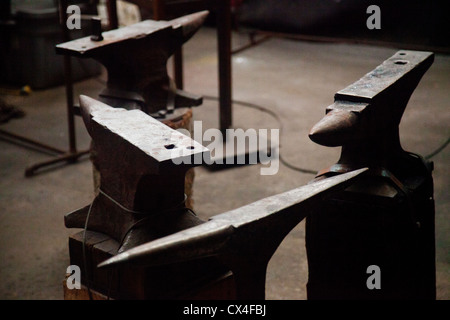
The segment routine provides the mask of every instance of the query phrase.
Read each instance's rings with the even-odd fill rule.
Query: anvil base
[[[97,232],[87,231],[85,244],[86,262],[86,270],[83,254],[83,230],[69,237],[70,264],[79,266],[81,270],[81,279],[82,287],[81,292],[65,294],[65,299],[82,299],[90,298],[87,294],[87,279],[89,279],[89,287],[94,299],[150,299],[154,300],[161,299],[198,299],[211,300],[218,299],[222,300],[235,299],[234,277],[230,271],[214,259],[210,258],[158,267],[144,267],[129,265],[108,270],[98,269],[97,265],[116,254],[120,244],[108,236]],[[68,290],[64,292],[72,291],[77,289]]]

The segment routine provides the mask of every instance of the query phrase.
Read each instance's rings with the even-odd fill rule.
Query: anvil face
[[[179,47],[193,36],[202,25],[208,14],[208,10],[199,12],[168,21],[163,21],[147,20],[128,26],[113,30],[102,32],[103,40],[99,41],[93,41],[90,36],[78,39],[68,42],[56,45],[56,52],[60,54],[66,54],[79,57],[84,56],[93,56],[106,48],[117,48],[128,44],[132,41],[142,41],[157,37],[159,32],[167,31],[167,37],[159,47],[164,48],[170,56],[178,46]],[[128,57],[132,57],[134,53],[130,52]],[[111,55],[114,52],[110,51]],[[144,50],[149,48],[143,48]]]
[[[172,25],[166,21],[160,21],[146,20],[120,29],[107,31],[102,33],[104,39],[100,41],[94,41],[88,36],[65,43],[56,45],[57,53],[69,53],[74,56],[90,55],[91,56],[100,51],[104,48],[112,46],[119,46],[126,41],[142,39],[151,35],[153,35],[162,30],[167,29],[172,29]]]
[[[363,76],[363,77],[348,87],[337,92],[335,96],[336,100],[354,101],[361,102],[373,102],[381,96],[387,94],[391,94],[395,90],[403,83],[411,80],[410,78],[416,79],[421,77],[426,70],[430,67],[433,61],[434,57],[433,53],[429,52],[409,51],[403,50],[398,52],[378,66],[372,71]],[[410,83],[409,87],[413,86],[413,91],[415,87],[414,83]],[[415,82],[416,86],[418,81]]]
[[[120,108],[113,108],[101,102],[85,96],[81,96],[82,113],[87,128],[95,143],[97,148],[103,148],[107,141],[113,139],[121,139],[121,144],[125,144],[122,150],[113,145],[109,150],[111,161],[117,162],[120,157],[120,153],[127,152],[133,152],[136,158],[146,158],[146,171],[157,173],[165,173],[160,171],[160,168],[164,166],[168,172],[171,166],[176,166],[188,163],[187,159],[198,155],[202,158],[205,153],[208,153],[208,149],[189,137],[169,127],[139,110],[128,110]],[[126,164],[116,163],[118,167]],[[102,141],[98,141],[100,136],[102,137]]]

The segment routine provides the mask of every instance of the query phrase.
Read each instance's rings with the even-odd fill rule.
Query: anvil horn
[[[179,25],[182,29],[182,35],[183,35],[182,39],[183,43],[187,42],[201,27],[209,14],[209,11],[201,11],[196,13],[191,14],[170,20],[169,23],[175,28]]]
[[[311,140],[319,144],[323,144],[332,147],[342,145],[343,141],[347,142],[358,139],[361,139],[361,135],[358,135],[359,118],[356,112],[360,112],[368,104],[354,103],[347,102],[343,108],[339,108],[339,102],[336,102],[326,116],[311,129],[309,136]]]
[[[348,185],[351,181],[367,170],[365,168],[355,171],[326,179],[277,195],[266,198],[234,210],[212,217],[208,222],[136,247],[110,258],[98,266],[102,268],[128,263],[149,266],[168,264],[211,256],[215,256],[231,269],[236,277],[238,299],[259,299],[264,298],[265,275],[267,264],[284,237],[306,216],[317,202]]]

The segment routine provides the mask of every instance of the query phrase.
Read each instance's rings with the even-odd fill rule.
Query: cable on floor
[[[450,142],[450,136],[443,144],[434,151],[428,155],[424,157],[424,158],[428,160],[440,153],[441,151],[445,149],[445,148]]]
[[[235,104],[250,108],[252,108],[270,115],[278,122],[280,133],[280,140],[282,140],[282,136],[283,128],[282,122],[278,114],[271,110],[256,104],[238,100],[232,100],[232,103]],[[292,170],[297,171],[303,173],[316,175],[319,170],[314,170],[306,168],[299,167],[291,164],[285,160],[281,153],[281,141],[279,147],[280,151],[279,152],[279,158],[281,163]],[[203,99],[217,101],[220,99],[218,97],[206,95],[203,95]]]

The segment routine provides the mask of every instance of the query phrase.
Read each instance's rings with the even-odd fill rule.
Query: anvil
[[[342,146],[341,156],[337,164],[328,170],[339,172],[345,172],[345,168],[372,167],[370,168],[381,167],[387,169],[399,176],[405,175],[405,161],[422,167],[422,162],[402,149],[399,136],[399,124],[410,97],[424,74],[434,61],[434,54],[430,52],[423,52],[402,50],[397,53],[357,81],[346,88],[337,92],[334,98],[335,102],[326,109],[326,116],[311,129],[309,136],[312,141],[325,146]]]
[[[101,101],[113,106],[128,109],[139,109],[145,112],[156,116],[160,113],[171,112],[175,108],[198,106],[202,103],[202,98],[175,88],[167,72],[167,61],[171,55],[197,32],[208,15],[208,11],[199,12],[168,21],[161,21],[147,20],[114,30],[103,32],[101,37],[86,37],[56,45],[56,53],[84,58],[92,58],[103,64],[107,70],[108,76],[106,88],[99,94]]]
[[[105,268],[129,263],[141,266],[153,266],[168,265],[208,257],[215,257],[232,271],[235,279],[237,299],[265,299],[265,281],[267,264],[279,245],[287,234],[308,214],[310,210],[326,197],[343,188],[363,173],[365,168],[339,176],[327,179],[260,200],[245,206],[215,216],[200,225],[190,228],[136,247],[115,256],[101,263],[98,267]]]
[[[337,163],[319,172],[313,182],[367,166],[368,171],[364,178],[351,185],[345,190],[322,202],[306,220],[306,242],[309,270],[308,299],[435,299],[434,205],[433,192],[432,164],[419,155],[403,150],[399,136],[399,124],[410,97],[435,58],[433,53],[401,50],[357,81],[334,95],[334,103],[326,109],[326,115],[311,129],[310,137],[314,142],[326,146],[342,146],[341,155]],[[368,290],[366,269],[371,265],[375,265],[381,269],[381,290]]]
[[[198,217],[185,207],[185,172],[194,165],[190,158],[209,152],[203,146],[190,138],[158,121],[140,110],[128,110],[120,108],[114,108],[87,96],[81,96],[80,101],[83,120],[93,141],[93,148],[101,177],[99,192],[91,204],[65,216],[65,227],[85,228],[107,234],[121,244],[119,251],[125,250],[153,239],[202,223]]]

